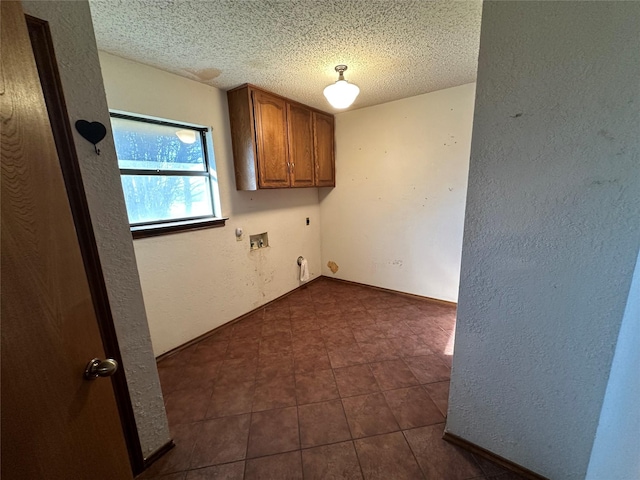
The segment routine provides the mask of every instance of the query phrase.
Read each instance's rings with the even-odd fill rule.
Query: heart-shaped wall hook
[[[106,127],[102,123],[98,122],[89,122],[85,120],[79,120],[75,122],[76,130],[79,132],[81,136],[94,145],[95,150],[98,155],[100,154],[97,144],[105,137],[107,132]]]

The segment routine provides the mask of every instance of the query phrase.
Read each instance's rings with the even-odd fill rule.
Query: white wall
[[[134,241],[135,250],[155,354],[159,355],[282,295],[300,286],[297,258],[300,254],[308,259],[312,278],[320,275],[320,213],[317,188],[242,192],[236,191],[233,164],[226,92],[157,69],[101,52],[100,58],[109,108],[212,127],[214,147],[223,216],[230,217],[225,227],[174,234]],[[249,252],[249,235],[267,231],[270,248]],[[237,243],[235,235],[236,226],[244,229],[246,239]],[[310,226],[305,225],[306,217],[310,217]]]
[[[634,480],[640,478],[640,407],[637,402],[640,397],[640,254],[639,254],[623,320],[599,421],[597,432],[592,451],[586,480]]]
[[[168,442],[170,438],[156,366],[151,344],[143,300],[126,213],[113,141],[110,132],[100,144],[101,156],[95,156],[94,147],[74,131],[74,140],[111,308],[143,453],[146,457]],[[108,126],[109,118],[88,1],[65,2],[22,1],[25,13],[49,21],[67,108],[72,126],[79,119],[99,121]]]
[[[554,480],[585,478],[640,243],[640,170],[638,126],[640,122],[639,2],[484,2],[483,15],[455,347],[447,425],[447,431]]]
[[[455,302],[457,297],[475,85],[469,84],[336,115],[336,188],[321,189],[322,249],[322,274],[329,276]],[[340,269],[334,275],[325,264],[334,261]]]

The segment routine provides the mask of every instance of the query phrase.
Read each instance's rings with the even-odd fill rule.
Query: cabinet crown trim
[[[259,91],[270,95],[276,97],[280,98],[291,104],[298,105],[306,108],[312,111],[326,115],[334,117],[334,113],[329,112],[310,106],[289,98],[273,92],[267,90],[263,88],[250,83],[245,83],[231,89],[227,90],[227,95],[229,93],[247,88],[251,91]]]

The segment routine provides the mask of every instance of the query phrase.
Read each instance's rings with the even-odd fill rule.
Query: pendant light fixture
[[[354,84],[348,83],[344,78],[344,73],[347,69],[347,65],[339,65],[334,68],[339,74],[338,81],[328,86],[324,90],[324,95],[333,107],[339,109],[343,109],[349,107],[354,102],[360,91],[360,89]]]

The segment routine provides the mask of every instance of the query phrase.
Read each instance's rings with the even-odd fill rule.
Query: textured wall
[[[95,155],[93,146],[74,131],[74,139],[107,288],[143,452],[146,456],[165,444],[170,438],[149,332],[131,238],[128,225],[113,142],[110,133],[100,144],[101,156]],[[88,3],[83,1],[69,2],[23,2],[25,13],[49,21],[68,111],[72,125],[78,118],[110,124]]]
[[[336,115],[336,188],[320,190],[322,227],[322,268],[325,275],[451,301],[457,301],[465,199],[473,113],[474,83]],[[325,264],[334,261],[340,269],[334,275]]]
[[[447,431],[555,480],[585,478],[640,241],[639,94],[640,2],[484,2],[479,65],[463,248],[457,329]]]
[[[640,478],[640,408],[638,404],[640,397],[640,256],[639,254],[618,340],[592,452],[586,480],[632,480]]]
[[[297,258],[300,254],[308,259],[312,278],[320,274],[320,230],[318,192],[316,188],[238,192],[235,187],[226,93],[215,88],[134,62],[101,52],[100,57],[109,108],[212,127],[214,148],[223,215],[231,218],[224,227],[136,240],[134,244],[155,354],[159,355],[286,293],[300,286]],[[270,248],[249,252],[249,235],[267,231]],[[243,227],[245,234],[244,241],[236,242],[235,227]],[[306,217],[310,217],[310,226],[305,225]]]

